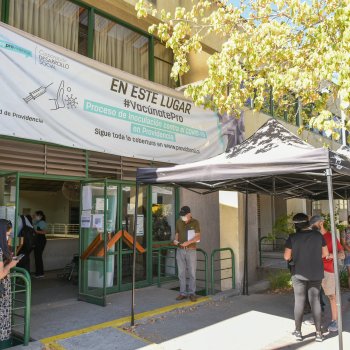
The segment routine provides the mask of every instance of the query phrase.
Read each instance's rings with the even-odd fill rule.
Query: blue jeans
[[[187,269],[189,279],[188,288],[188,295],[194,295],[196,291],[196,275],[197,255],[195,249],[182,249],[178,248],[176,253],[176,257],[178,269],[178,276],[180,284],[180,295],[187,295],[186,280],[186,271]]]

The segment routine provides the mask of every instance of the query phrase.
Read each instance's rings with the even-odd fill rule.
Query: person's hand
[[[330,255],[326,256],[326,260],[333,260],[333,254],[328,254]]]
[[[192,243],[188,241],[186,241],[182,243],[181,246],[186,247]]]
[[[10,269],[16,266],[19,261],[20,260],[13,260],[7,265],[9,268]]]

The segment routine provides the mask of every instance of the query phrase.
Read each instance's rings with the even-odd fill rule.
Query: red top
[[[330,254],[333,254],[332,239],[332,237],[331,232],[327,231],[323,236],[325,240]],[[324,270],[331,273],[334,273],[334,268],[333,259],[326,260],[328,259],[324,258],[323,257]],[[337,240],[337,251],[343,250],[343,248],[338,239]]]

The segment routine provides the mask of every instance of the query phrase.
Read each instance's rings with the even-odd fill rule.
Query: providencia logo
[[[0,39],[0,48],[1,48],[18,53],[18,54],[22,54],[26,57],[32,57],[32,51],[7,41],[3,40]]]

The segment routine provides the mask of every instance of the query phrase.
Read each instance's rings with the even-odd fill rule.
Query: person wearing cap
[[[301,329],[305,302],[307,295],[310,303],[315,324],[316,332],[315,340],[322,343],[323,337],[321,327],[321,316],[320,293],[321,282],[324,276],[323,261],[321,259],[329,254],[325,240],[319,231],[311,229],[308,216],[303,213],[299,213],[292,217],[296,233],[290,234],[286,242],[284,256],[285,261],[292,261],[293,266],[292,273],[292,278],[295,300],[294,308],[295,328],[293,334],[298,341],[303,340]]]
[[[196,293],[196,267],[197,263],[196,244],[200,239],[200,226],[198,220],[194,219],[188,206],[183,206],[179,213],[180,218],[176,221],[176,228],[175,239],[173,242],[178,248],[176,254],[176,258],[178,269],[178,276],[180,284],[180,293],[175,300],[181,300],[185,299],[189,296],[191,301],[197,301]],[[189,277],[188,292],[186,286],[186,269],[188,272]]]
[[[338,317],[336,301],[336,295],[335,280],[333,259],[333,255],[332,234],[325,227],[325,221],[323,217],[319,215],[314,215],[310,220],[310,224],[313,229],[320,231],[324,238],[326,242],[329,253],[326,257],[323,258],[324,272],[324,277],[322,281],[322,287],[326,296],[328,297],[330,303],[332,320],[328,327],[329,332],[338,332],[338,327],[337,323]],[[344,249],[337,238],[337,243],[338,259],[345,259]]]

